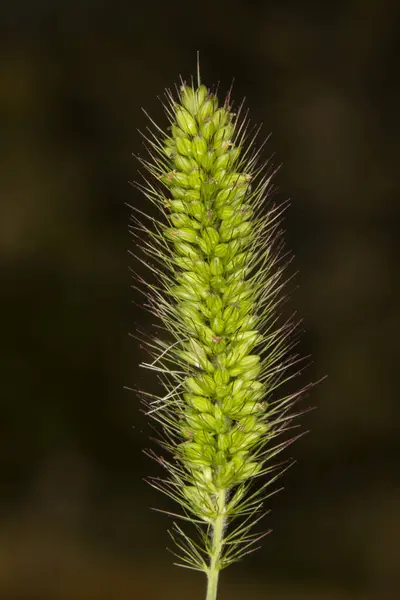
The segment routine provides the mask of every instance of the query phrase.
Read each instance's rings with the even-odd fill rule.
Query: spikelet
[[[144,280],[137,275],[149,309],[158,318],[162,333],[146,343],[153,360],[143,365],[156,372],[165,390],[161,398],[143,394],[148,414],[157,422],[162,446],[167,452],[161,456],[151,453],[167,471],[166,479],[152,478],[151,484],[177,501],[182,507],[182,518],[196,526],[198,537],[193,538],[175,523],[171,534],[179,548],[180,565],[205,572],[208,578],[207,600],[216,599],[219,571],[252,550],[262,535],[250,531],[262,513],[263,499],[282,470],[273,460],[294,438],[277,438],[290,427],[292,406],[306,390],[279,397],[280,387],[297,374],[298,359],[293,353],[295,325],[280,316],[283,295],[285,258],[281,238],[282,207],[272,205],[269,199],[272,173],[268,165],[259,165],[260,148],[255,150],[256,135],[249,132],[247,117],[231,112],[229,96],[222,104],[198,79],[198,86],[182,84],[176,98],[168,91],[165,108],[171,124],[166,134],[153,121],[145,137],[149,156],[141,161],[149,175],[137,186],[158,211],[157,219],[133,208],[132,231],[139,239],[137,257],[149,270],[149,277]]]

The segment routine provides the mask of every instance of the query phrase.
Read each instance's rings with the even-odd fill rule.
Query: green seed
[[[229,120],[229,113],[223,108],[221,108],[217,110],[213,113],[212,120],[215,126],[215,129],[218,130],[222,127],[228,124]]]
[[[176,111],[176,119],[179,126],[183,132],[189,135],[195,135],[197,132],[197,126],[196,121],[188,111],[183,108],[181,108]]]
[[[186,213],[186,208],[185,204],[181,201],[177,200],[172,200],[167,202],[170,209],[176,213]]]
[[[199,111],[202,105],[206,99],[208,95],[208,90],[205,85],[201,85],[197,88],[196,93],[197,107],[197,111]]]
[[[215,172],[221,169],[224,170],[227,168],[231,160],[230,152],[226,152],[220,156],[216,158],[216,159],[213,166]]]
[[[190,159],[189,158],[179,154],[174,157],[174,162],[176,169],[181,170],[187,173],[188,173],[192,170],[195,165],[195,162]]]
[[[174,185],[170,187],[170,190],[173,197],[179,199],[183,198],[185,196],[186,190],[183,188],[178,186],[174,186]]]
[[[234,133],[234,128],[232,124],[228,124],[223,127],[218,128],[214,136],[214,147],[218,147],[218,145],[221,145],[224,141],[231,140],[232,137]]]
[[[229,250],[228,246],[225,244],[217,244],[214,248],[214,255],[219,258],[222,258],[226,256]]]
[[[210,150],[203,154],[199,157],[199,162],[202,168],[206,170],[207,171],[211,171],[213,167],[214,163],[215,156],[214,151]]]
[[[198,161],[202,159],[203,156],[207,153],[208,147],[207,143],[205,139],[205,138],[200,135],[197,135],[193,138],[192,143],[192,154]]]
[[[195,115],[197,111],[197,97],[193,88],[190,86],[183,85],[181,88],[181,102],[183,106],[191,115]]]
[[[200,126],[200,132],[204,139],[208,141],[210,141],[215,132],[215,126],[213,122],[210,117],[207,117],[202,123]],[[173,152],[173,147],[172,150]]]
[[[205,100],[199,108],[197,115],[199,122],[203,121],[203,122],[208,118],[212,117],[214,111],[215,105],[215,101],[214,103],[213,99],[209,98],[210,99]]]
[[[204,218],[206,211],[206,210],[203,203],[199,201],[193,200],[195,201],[190,202],[187,209],[190,215],[194,217],[198,220],[200,221]]]
[[[178,150],[179,154],[180,154],[184,156],[192,156],[192,145],[190,139],[187,137],[177,137],[175,141],[177,150]]]

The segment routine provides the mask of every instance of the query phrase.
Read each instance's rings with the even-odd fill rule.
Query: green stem
[[[219,564],[223,546],[223,539],[225,523],[226,523],[225,511],[226,491],[222,490],[218,493],[217,500],[219,508],[219,513],[213,524],[212,543],[212,549],[210,557],[210,564],[207,573],[207,593],[206,600],[217,600],[218,579],[219,579],[220,564]]]

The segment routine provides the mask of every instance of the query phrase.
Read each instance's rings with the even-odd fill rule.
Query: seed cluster
[[[291,352],[297,343],[297,324],[282,316],[281,305],[284,299],[286,254],[282,236],[282,214],[285,208],[269,202],[271,174],[268,163],[258,163],[261,147],[255,148],[256,137],[240,107],[237,116],[231,112],[229,96],[220,106],[216,97],[201,83],[198,71],[198,86],[183,84],[177,97],[169,91],[164,105],[170,124],[167,135],[153,120],[144,137],[150,159],[139,159],[151,177],[144,176],[144,184],[135,184],[157,212],[132,206],[132,232],[138,241],[135,255],[139,268],[146,268],[147,278],[136,272],[135,285],[145,297],[144,305],[157,319],[157,333],[150,338],[145,332],[140,338],[153,360],[142,365],[156,374],[162,385],[162,396],[140,391],[148,415],[156,421],[158,440],[169,456],[149,450],[148,454],[164,467],[168,475],[151,477],[148,482],[181,505],[184,514],[174,515],[192,523],[197,531],[197,541],[192,540],[175,521],[170,533],[179,550],[180,565],[205,572],[208,579],[207,600],[215,600],[219,571],[254,549],[263,535],[251,530],[262,516],[263,503],[271,486],[284,470],[283,463],[273,464],[276,456],[298,437],[279,437],[292,428],[292,408],[313,384],[287,395],[281,389],[301,372],[301,357]],[[259,486],[252,486],[253,479],[266,475]]]
[[[241,172],[241,166],[247,162],[240,157],[240,141],[236,144],[234,117],[226,104],[219,107],[217,99],[202,85],[196,89],[186,85],[181,88],[180,104],[176,104],[170,137],[165,140],[164,153],[171,168],[162,173],[161,179],[170,192],[165,201],[170,226],[164,229],[164,237],[173,244],[176,284],[170,287],[169,293],[174,300],[176,319],[188,335],[175,350],[176,356],[187,372],[181,387],[183,391],[179,425],[182,441],[174,452],[190,475],[183,486],[183,494],[192,510],[206,522],[218,515],[219,507],[216,498],[221,490],[233,490],[260,471],[263,463],[257,456],[260,440],[265,438],[268,430],[265,382],[259,379],[262,371],[261,356],[255,350],[263,340],[256,311],[257,287],[251,273],[254,237],[257,233],[257,220],[254,216],[250,172]],[[239,499],[231,492],[231,506]]]

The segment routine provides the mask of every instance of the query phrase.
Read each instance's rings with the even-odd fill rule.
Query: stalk
[[[272,172],[269,163],[259,163],[260,148],[256,146],[258,132],[251,129],[241,107],[234,113],[229,93],[222,103],[201,81],[199,74],[197,85],[183,83],[176,97],[167,91],[165,109],[169,122],[168,131],[163,131],[150,119],[151,126],[145,136],[148,158],[139,159],[146,170],[143,183],[136,185],[148,200],[148,213],[133,206],[131,231],[138,240],[136,256],[139,265],[147,270],[147,276],[135,273],[135,284],[144,295],[146,307],[158,322],[156,334],[150,338],[146,333],[140,338],[152,358],[141,365],[157,376],[163,390],[160,396],[141,391],[141,395],[148,414],[157,426],[162,452],[147,451],[165,470],[165,477],[150,478],[149,483],[181,505],[181,518],[194,526],[196,536],[191,536],[175,521],[170,533],[177,547],[178,565],[203,572],[207,575],[207,600],[217,600],[219,571],[256,549],[258,541],[267,533],[251,532],[263,513],[263,501],[285,467],[276,467],[274,460],[295,438],[281,437],[291,426],[291,408],[304,394],[305,388],[293,393],[286,392],[286,384],[299,373],[299,358],[294,353],[296,325],[281,315],[286,255],[282,241],[282,206],[273,204],[270,198]]]
[[[206,600],[216,600],[217,596],[218,584],[220,567],[219,562],[222,553],[224,530],[226,522],[225,511],[225,501],[226,493],[224,489],[218,493],[217,501],[220,508],[220,514],[215,519],[212,526],[213,527],[212,538],[212,547],[210,557],[210,563],[207,575],[207,593]]]

